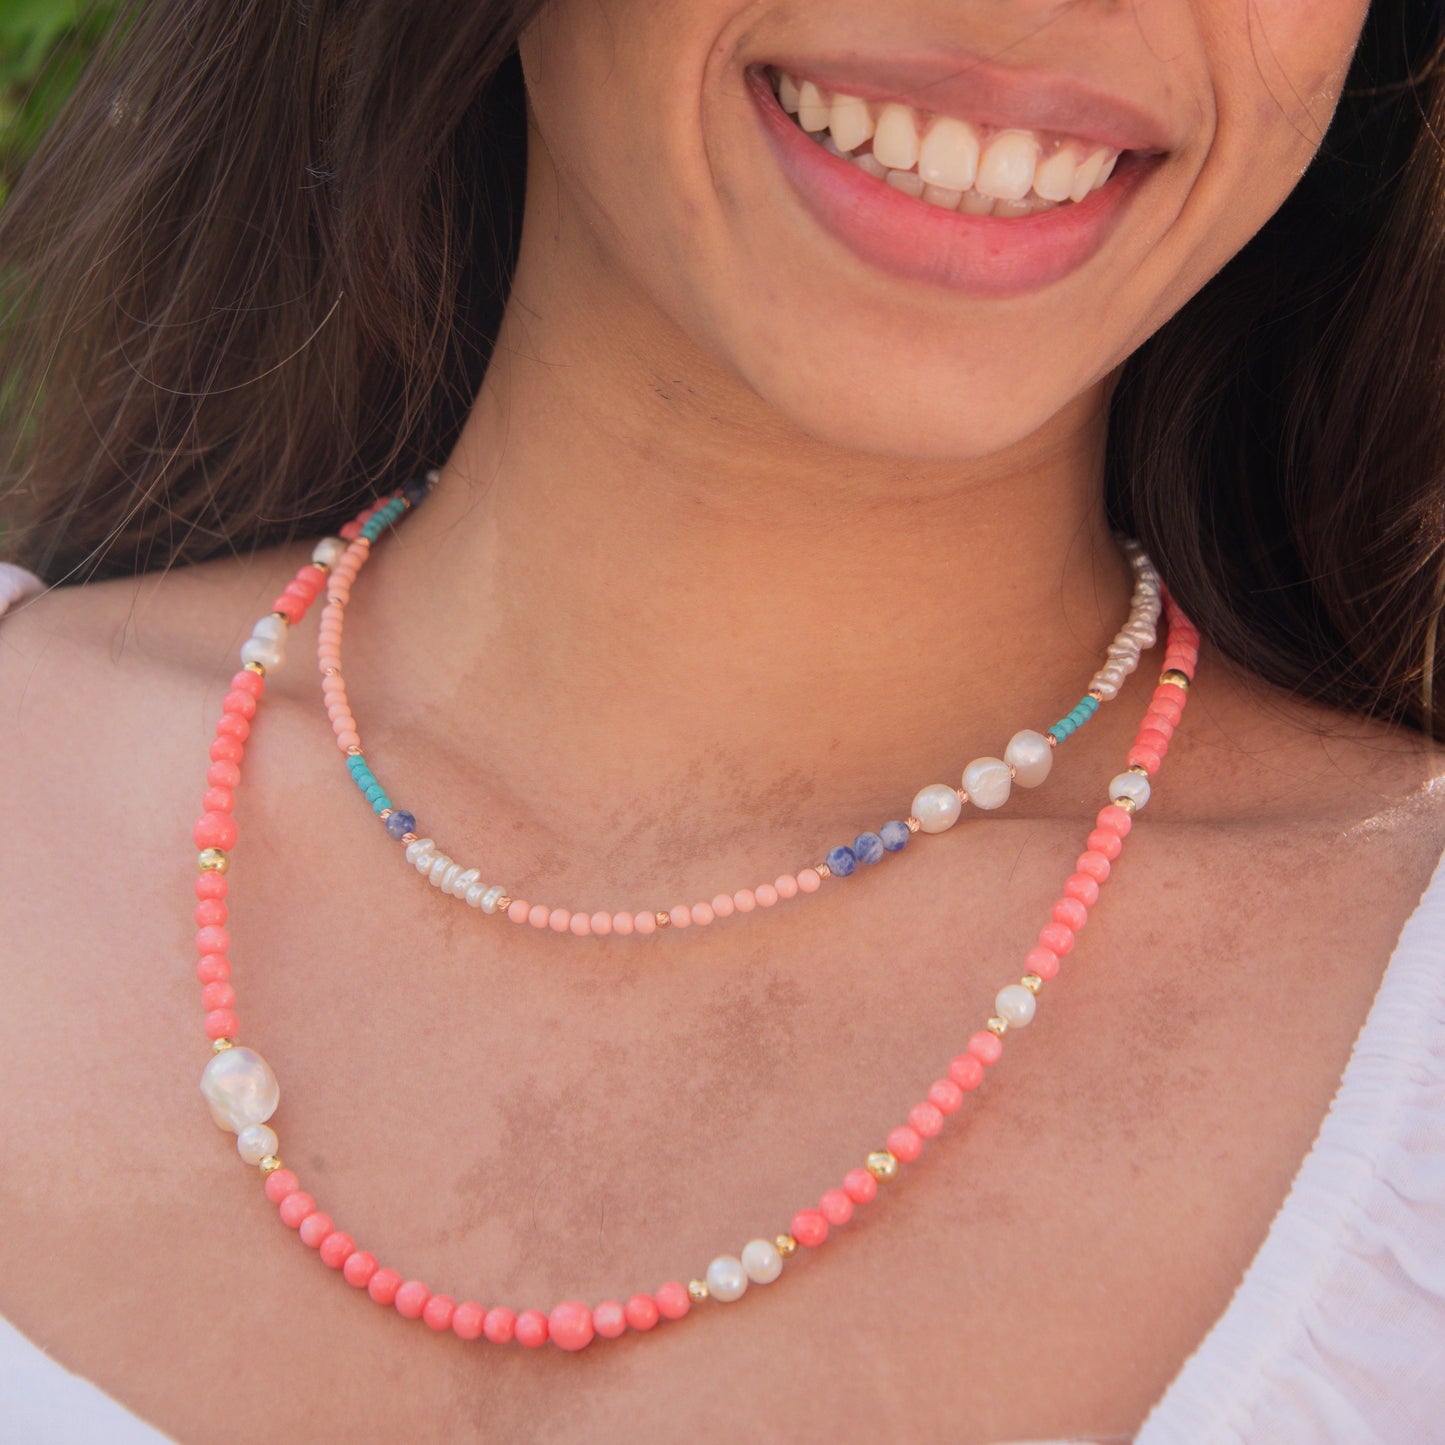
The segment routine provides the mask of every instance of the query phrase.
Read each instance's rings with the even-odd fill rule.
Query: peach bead
[[[298,1229],[305,1219],[316,1212],[313,1198],[307,1193],[298,1189],[287,1194],[280,1203],[278,1212],[282,1222],[291,1228]]]
[[[853,1201],[843,1189],[832,1189],[823,1194],[819,1202],[818,1210],[830,1226],[840,1226],[849,1222],[853,1216],[854,1206]]]
[[[886,1148],[903,1162],[912,1162],[920,1156],[922,1149],[922,1139],[915,1129],[907,1125],[896,1127],[890,1131],[886,1138]]]
[[[1024,961],[1027,971],[1035,974],[1042,979],[1049,980],[1057,975],[1059,968],[1059,957],[1051,950],[1037,945],[1028,951]]]
[[[206,812],[198,818],[193,828],[193,839],[198,849],[215,848],[229,850],[234,846],[238,836],[238,825],[230,815],[222,812]]]
[[[971,1091],[981,1084],[984,1074],[984,1061],[972,1052],[958,1055],[950,1063],[948,1072],[951,1080],[963,1091]]]
[[[230,788],[211,787],[203,794],[202,803],[203,810],[208,813],[231,813],[234,808],[234,793]]]
[[[595,1335],[595,1325],[591,1309],[580,1301],[564,1301],[554,1306],[548,1317],[548,1333],[553,1343],[563,1350],[576,1351],[584,1348],[591,1343]]]
[[[511,1343],[515,1337],[516,1314],[509,1309],[502,1307],[495,1307],[487,1311],[483,1326],[484,1333],[489,1342],[497,1344]]]
[[[552,931],[563,932],[568,930],[571,917],[570,911],[559,907],[551,910],[546,915],[545,922]]]
[[[612,927],[614,932],[624,936],[632,934],[634,930],[634,919],[632,913],[624,911],[616,913],[612,916]]]
[[[208,1037],[212,1039],[223,1038],[234,1038],[238,1030],[238,1019],[236,1014],[228,1009],[219,1009],[208,1012],[205,1017],[204,1028]]]
[[[936,1137],[943,1127],[943,1113],[930,1101],[919,1101],[909,1111],[909,1125],[919,1135],[924,1138]]]
[[[795,876],[800,891],[806,894],[814,893],[821,887],[822,879],[814,868],[804,868]]]
[[[778,891],[774,886],[764,883],[753,890],[757,904],[762,907],[770,907],[776,904],[779,896]]]
[[[198,962],[196,970],[197,978],[203,985],[226,980],[230,977],[230,966],[228,958],[224,955],[210,954],[202,957]]]
[[[690,910],[692,923],[703,926],[713,923],[716,916],[714,909],[707,902],[697,902]]]
[[[337,736],[338,746],[344,751],[361,747],[359,735],[355,730],[343,732]]]
[[[970,1037],[967,1047],[968,1053],[979,1059],[984,1065],[992,1065],[998,1061],[1001,1056],[1003,1046],[1000,1038],[988,1030],[978,1030]]]
[[[929,1087],[928,1100],[942,1115],[952,1114],[962,1105],[963,1092],[959,1085],[949,1079],[939,1079]]]
[[[547,906],[539,903],[532,906],[527,915],[527,922],[533,927],[540,930],[548,927],[552,912]]]
[[[332,1231],[321,1243],[318,1253],[323,1262],[332,1269],[342,1269],[346,1261],[355,1250],[354,1242],[351,1236],[341,1231]]]
[[[633,915],[633,924],[636,932],[643,935],[649,935],[655,932],[657,928],[656,918],[652,912],[644,910]]]
[[[234,763],[221,761],[211,763],[207,770],[206,779],[208,784],[213,787],[233,790],[239,786],[241,776],[239,768]]]
[[[1084,928],[1088,920],[1088,910],[1078,899],[1071,897],[1064,897],[1055,902],[1052,912],[1053,920],[1076,933]]]
[[[377,1258],[369,1252],[358,1250],[348,1256],[342,1267],[342,1274],[347,1283],[356,1288],[365,1288],[379,1269]]]
[[[1091,907],[1097,903],[1100,895],[1099,885],[1092,877],[1077,871],[1067,879],[1064,886],[1064,893],[1068,898],[1075,899],[1086,908]]]
[[[423,1308],[421,1317],[427,1326],[437,1332],[450,1331],[456,1306],[451,1298],[443,1294],[434,1294],[427,1299]]]
[[[204,899],[197,903],[194,916],[197,926],[202,927],[214,925],[223,925],[227,922],[228,908],[222,899]]]
[[[819,1210],[808,1209],[800,1211],[795,1215],[791,1223],[790,1232],[800,1245],[810,1248],[817,1247],[827,1239],[829,1223]]]
[[[1086,841],[1088,850],[1097,853],[1110,862],[1117,860],[1122,851],[1122,841],[1116,834],[1097,828],[1089,834]]]
[[[757,900],[752,890],[746,889],[740,889],[734,893],[733,897],[737,910],[742,913],[750,913],[757,905]]]
[[[393,1303],[398,1313],[408,1319],[420,1318],[430,1297],[430,1291],[424,1283],[411,1279],[401,1284],[395,1292]]]
[[[204,1010],[230,1009],[235,1003],[235,989],[226,981],[218,980],[206,983],[202,990],[201,1003]]]
[[[644,1332],[652,1329],[658,1321],[660,1314],[657,1304],[651,1297],[645,1294],[634,1294],[627,1302],[624,1308],[627,1324],[633,1329]]]
[[[624,1307],[618,1302],[609,1300],[599,1303],[593,1311],[593,1323],[597,1334],[608,1339],[620,1337],[627,1330],[627,1321]]]
[[[685,928],[691,926],[693,920],[688,905],[679,904],[671,908],[667,913],[674,928]]]
[[[613,918],[611,914],[605,911],[599,911],[592,914],[589,921],[592,934],[605,936],[613,931]]]
[[[549,1332],[548,1317],[540,1311],[535,1309],[523,1310],[516,1318],[515,1329],[515,1339],[522,1345],[529,1348],[538,1348],[547,1342]]]
[[[1088,849],[1077,858],[1075,866],[1078,874],[1084,875],[1099,883],[1106,881],[1111,873],[1110,860],[1103,854]]]
[[[479,1304],[471,1300],[455,1305],[451,1319],[451,1329],[460,1338],[468,1341],[478,1339],[482,1335],[486,1310]]]
[[[321,1244],[333,1231],[333,1220],[323,1212],[317,1211],[308,1215],[301,1223],[298,1230],[301,1241],[309,1248],[318,1248]]]
[[[568,921],[569,931],[576,936],[587,936],[591,934],[592,928],[591,920],[587,914],[578,912],[571,915]]]
[[[676,1320],[685,1317],[691,1307],[691,1301],[686,1287],[680,1281],[669,1281],[658,1288],[654,1295],[658,1312],[663,1319]]]
[[[846,1174],[843,1181],[843,1190],[855,1204],[866,1204],[876,1197],[878,1185],[876,1178],[865,1168],[855,1168]]]
[[[266,1177],[263,1188],[268,1200],[277,1205],[285,1198],[299,1189],[299,1179],[293,1171],[284,1168],[274,1171]]]
[[[196,948],[199,954],[221,953],[228,954],[231,941],[228,931],[221,925],[207,925],[197,930],[195,937]]]
[[[733,914],[736,906],[731,895],[720,893],[711,900],[711,905],[715,918],[726,918]]]
[[[1113,833],[1122,838],[1127,836],[1133,826],[1131,815],[1118,805],[1110,803],[1100,810],[1096,818],[1098,829]]]
[[[530,906],[526,900],[514,898],[507,908],[507,917],[512,921],[519,924],[528,920]]]
[[[776,878],[773,885],[779,898],[784,899],[793,899],[799,891],[798,879],[794,875],[784,874]]]
[[[1052,922],[1041,929],[1038,936],[1038,941],[1041,946],[1050,950],[1060,957],[1067,955],[1073,949],[1075,936],[1073,931],[1065,925],[1057,922]]]

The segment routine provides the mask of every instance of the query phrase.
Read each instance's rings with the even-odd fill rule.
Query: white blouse
[[[1327,1115],[1264,1241],[1226,1309],[1147,1416],[1134,1445],[1420,1445],[1445,1439],[1445,862],[1445,855],[1401,933]],[[0,1441],[29,1445],[163,1445],[170,1440],[82,1377],[68,1371],[0,1318]],[[0,563],[0,611],[39,587],[31,573]]]

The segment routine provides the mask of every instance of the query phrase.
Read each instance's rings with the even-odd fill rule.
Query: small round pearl
[[[312,562],[333,569],[343,558],[349,546],[343,539],[336,537],[327,537],[318,542],[312,551]]]
[[[203,1070],[200,1086],[218,1126],[238,1133],[248,1125],[262,1123],[271,1117],[279,1103],[279,1085],[270,1067],[256,1051],[244,1046],[237,1046],[212,1056]]]
[[[928,785],[918,792],[911,805],[912,814],[919,820],[921,830],[928,833],[939,833],[948,829],[957,821],[961,813],[962,805],[955,789],[944,784]]]
[[[1109,788],[1110,801],[1117,801],[1122,797],[1132,800],[1136,808],[1141,808],[1148,803],[1151,793],[1150,785],[1146,776],[1131,772],[1124,772],[1112,779]]]
[[[995,1005],[997,1014],[1008,1022],[1011,1027],[1024,1027],[1032,1021],[1036,1006],[1036,999],[1032,992],[1021,984],[1012,984],[1001,989],[996,997]]]
[[[749,1279],[754,1283],[767,1284],[777,1280],[783,1268],[782,1257],[771,1241],[762,1238],[750,1241],[744,1248],[741,1255],[741,1263]]]
[[[253,636],[244,643],[240,651],[240,658],[243,666],[249,663],[260,663],[268,673],[278,670],[284,663],[285,654],[284,647],[279,643],[272,640]]]
[[[1052,765],[1053,751],[1044,735],[1036,731],[1025,729],[1016,733],[1005,748],[1004,761],[1015,769],[1014,781],[1020,786],[1028,788],[1037,787],[1048,778]]]
[[[267,1124],[251,1124],[240,1130],[237,1136],[237,1147],[239,1155],[246,1163],[256,1165],[269,1155],[276,1155],[279,1150],[279,1142],[277,1134]]]
[[[1007,764],[1001,759],[990,757],[981,757],[970,762],[963,771],[962,785],[974,805],[984,810],[993,810],[1003,805],[1010,795],[1012,780]]]
[[[721,1302],[732,1302],[742,1297],[749,1283],[749,1276],[739,1258],[725,1255],[716,1258],[709,1264],[706,1274],[706,1282],[710,1296]]]

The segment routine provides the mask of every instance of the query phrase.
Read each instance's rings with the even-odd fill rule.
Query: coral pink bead
[[[207,925],[197,930],[195,937],[197,951],[201,954],[219,953],[228,954],[231,941],[228,931],[221,925]]]
[[[757,900],[751,889],[740,889],[734,893],[733,898],[738,911],[745,914],[751,912],[757,905]]]
[[[611,914],[605,911],[597,911],[592,914],[589,920],[591,933],[598,935],[609,935],[613,930],[613,918]]]
[[[1167,744],[1173,737],[1175,725],[1167,716],[1157,711],[1151,711],[1145,716],[1139,739],[1149,746],[1156,745],[1146,737],[1146,733],[1157,734]]]
[[[534,904],[528,912],[527,921],[531,926],[537,929],[544,929],[548,927],[552,912],[545,904]]]
[[[687,905],[680,904],[674,906],[667,912],[673,927],[678,928],[688,928],[693,922],[690,909]]]
[[[953,1114],[962,1105],[963,1092],[959,1085],[950,1079],[941,1079],[934,1082],[930,1087],[928,1095],[928,1102],[943,1115]]]
[[[547,1342],[549,1332],[548,1317],[539,1310],[529,1309],[518,1314],[515,1325],[515,1338],[522,1345],[529,1348],[538,1348]]]
[[[265,681],[262,676],[243,668],[232,675],[229,685],[230,691],[248,691],[253,697],[258,698],[264,693]]]
[[[855,1168],[846,1174],[843,1181],[843,1190],[855,1204],[864,1204],[870,1202],[876,1196],[878,1184],[876,1178],[865,1168]]]
[[[654,1296],[659,1314],[662,1318],[673,1320],[681,1319],[690,1311],[691,1303],[686,1287],[680,1281],[669,1281],[658,1288]]]
[[[1054,921],[1075,932],[1081,931],[1088,921],[1088,912],[1084,905],[1075,898],[1065,897],[1058,900],[1053,906],[1052,915]]]
[[[349,1255],[342,1267],[343,1277],[347,1283],[356,1288],[365,1288],[377,1271],[379,1267],[376,1257],[368,1252],[358,1250]]]
[[[284,1168],[274,1171],[266,1177],[263,1187],[268,1200],[277,1205],[290,1194],[299,1190],[299,1179],[293,1171]]]
[[[234,794],[232,789],[213,787],[207,789],[202,798],[202,808],[207,813],[231,813],[234,808]]]
[[[784,874],[776,878],[773,885],[780,899],[791,899],[795,897],[799,890],[798,880],[793,874]]]
[[[632,912],[616,912],[612,917],[612,928],[615,933],[626,936],[632,934],[634,930],[634,920]]]
[[[248,720],[253,718],[257,709],[257,699],[249,692],[238,690],[227,692],[222,702],[222,712],[235,714]]]
[[[222,899],[204,899],[197,903],[194,917],[198,927],[217,925],[224,925],[227,920],[228,908]]]
[[[1057,975],[1059,968],[1059,957],[1051,950],[1037,945],[1028,951],[1024,959],[1026,970],[1045,980],[1051,979]]]
[[[247,720],[233,714],[222,714],[217,722],[215,731],[218,737],[227,736],[243,742],[249,737],[250,725]]]
[[[516,923],[522,923],[527,921],[531,907],[526,900],[513,898],[507,909],[507,918]]]
[[[341,1269],[355,1250],[354,1241],[350,1235],[340,1231],[333,1231],[322,1241],[318,1251],[320,1259],[331,1269]]]
[[[203,985],[227,980],[230,975],[230,964],[226,955],[209,954],[201,957],[198,962],[196,971],[198,979]]]
[[[372,1275],[367,1286],[369,1296],[377,1303],[388,1307],[394,1303],[398,1291],[402,1284],[402,1279],[399,1273],[393,1269],[384,1267],[376,1270]]]
[[[1104,857],[1108,861],[1117,860],[1122,850],[1122,841],[1118,835],[1101,829],[1096,829],[1089,834],[1087,840],[1087,849]]]
[[[1137,745],[1129,750],[1126,759],[1127,765],[1131,768],[1138,766],[1143,767],[1150,776],[1157,772],[1161,764],[1161,758],[1158,752],[1149,748]]]
[[[1159,754],[1161,758],[1167,752],[1172,731],[1168,734],[1152,727],[1147,717],[1136,738],[1136,746],[1149,749]]]
[[[308,1215],[301,1223],[298,1230],[301,1241],[309,1248],[318,1248],[333,1231],[333,1220],[323,1212],[317,1211]]]
[[[564,1301],[553,1307],[548,1317],[549,1337],[556,1346],[566,1351],[576,1351],[584,1348],[592,1342],[596,1332],[592,1310],[579,1301]]]
[[[653,1328],[658,1321],[660,1312],[656,1303],[651,1297],[645,1294],[635,1294],[626,1302],[625,1311],[627,1323],[633,1329],[644,1332]]]
[[[827,1239],[829,1224],[820,1211],[811,1209],[798,1211],[791,1223],[790,1232],[800,1245],[811,1248],[819,1246]]]
[[[844,1189],[832,1189],[823,1194],[819,1202],[818,1210],[830,1226],[840,1226],[849,1222],[853,1216],[854,1206],[853,1202]]]
[[[234,988],[226,981],[219,980],[206,983],[202,990],[201,1003],[204,1010],[231,1009],[235,1002]]]
[[[753,890],[755,899],[758,905],[762,907],[772,907],[778,900],[778,890],[772,885],[764,883]]]
[[[420,1318],[430,1297],[430,1291],[424,1283],[414,1280],[403,1282],[396,1291],[393,1303],[398,1313],[408,1319]]]
[[[698,902],[693,905],[690,911],[692,922],[700,926],[710,925],[715,919],[716,915],[711,905],[705,902]]]
[[[805,868],[796,875],[798,886],[801,891],[806,894],[814,893],[821,887],[822,879],[814,868]]]
[[[546,915],[546,924],[552,931],[561,932],[567,931],[570,925],[571,915],[569,910],[559,907],[551,910]]]
[[[219,736],[214,738],[209,746],[209,756],[214,761],[228,761],[239,765],[244,755],[244,746],[233,737]]]
[[[636,932],[643,935],[649,935],[655,932],[657,928],[657,922],[654,913],[644,910],[633,914],[633,925]]]
[[[608,1339],[620,1337],[627,1329],[627,1320],[623,1306],[618,1302],[609,1300],[599,1303],[593,1311],[593,1323],[597,1334]]]
[[[207,870],[197,874],[194,886],[195,895],[199,900],[214,899],[224,899],[228,892],[227,876],[214,870]]]
[[[905,1125],[896,1127],[890,1131],[886,1138],[886,1148],[903,1162],[912,1162],[920,1156],[922,1149],[922,1139],[914,1128]]]
[[[516,1314],[509,1309],[502,1307],[493,1307],[487,1311],[483,1327],[485,1336],[490,1343],[503,1344],[512,1342],[515,1337]]]
[[[711,906],[715,918],[726,918],[733,914],[736,906],[731,895],[720,893],[711,900]]]
[[[590,917],[586,913],[578,912],[570,915],[568,926],[571,933],[577,936],[587,936],[591,934],[592,928]]]
[[[967,1047],[968,1052],[985,1065],[992,1065],[998,1061],[1002,1053],[1002,1040],[989,1030],[978,1030],[970,1037]]]
[[[444,1294],[433,1294],[426,1301],[422,1311],[423,1322],[434,1331],[443,1332],[451,1329],[456,1308],[455,1301]]]
[[[228,814],[219,812],[206,812],[198,819],[193,828],[193,839],[198,849],[213,848],[228,850],[234,846],[238,835],[238,827],[234,819]]]
[[[479,1304],[471,1300],[455,1305],[451,1318],[451,1329],[461,1339],[470,1341],[480,1338],[483,1332],[486,1310]]]
[[[1056,922],[1043,926],[1038,936],[1039,945],[1062,957],[1066,955],[1073,949],[1075,934],[1066,925]]]
[[[1112,870],[1110,860],[1101,853],[1088,850],[1078,856],[1075,864],[1077,872],[1090,878],[1097,883],[1102,883],[1107,880]]]
[[[359,518],[345,524],[338,529],[338,534],[343,540],[353,541],[359,537],[363,524]]]
[[[1102,808],[1097,815],[1096,822],[1099,829],[1113,833],[1122,838],[1127,836],[1132,827],[1132,819],[1130,814],[1116,804],[1109,804]]]
[[[238,1030],[238,1019],[236,1014],[228,1009],[218,1009],[206,1013],[204,1026],[207,1036],[213,1039],[220,1038],[234,1038]]]
[[[973,1090],[981,1084],[984,1074],[984,1062],[972,1052],[958,1055],[950,1063],[948,1072],[951,1080],[963,1091]]]
[[[316,1212],[314,1200],[310,1195],[298,1189],[287,1194],[280,1203],[278,1212],[282,1222],[291,1228],[298,1229],[305,1219]]]
[[[274,600],[270,610],[278,612],[285,616],[290,623],[295,623],[301,620],[303,609],[299,599],[282,594]]]
[[[911,1108],[909,1114],[909,1124],[914,1131],[923,1138],[937,1137],[943,1126],[943,1115],[936,1105],[928,1101],[920,1101]]]
[[[1096,904],[1100,895],[1099,884],[1091,877],[1082,873],[1073,873],[1066,881],[1064,887],[1065,896],[1076,900],[1086,908],[1091,907]]]

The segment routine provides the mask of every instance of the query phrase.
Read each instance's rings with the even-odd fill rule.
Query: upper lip
[[[889,101],[990,126],[1021,128],[1067,135],[1120,150],[1161,152],[1173,149],[1173,137],[1167,121],[1136,102],[1109,93],[1079,79],[1056,72],[1002,65],[965,54],[914,56],[858,55],[775,56],[769,65],[824,88],[870,100]]]

